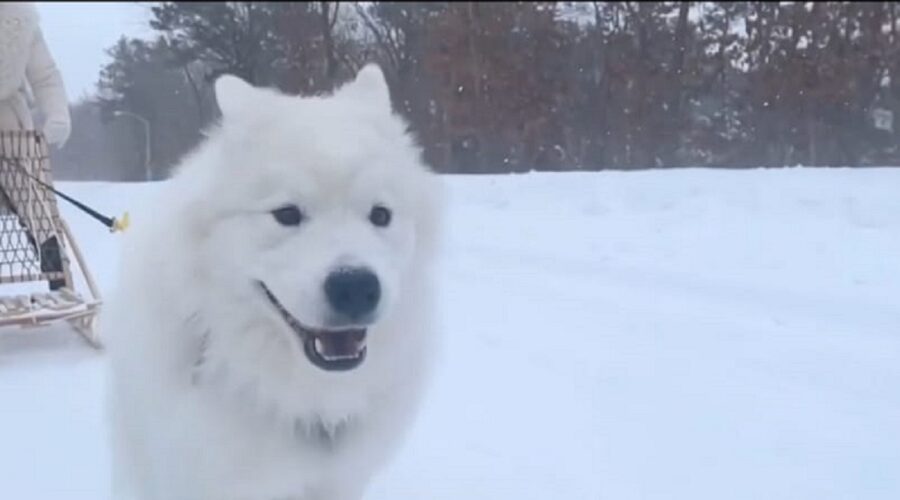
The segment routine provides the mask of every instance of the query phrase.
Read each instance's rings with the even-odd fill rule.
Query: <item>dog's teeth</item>
[[[355,359],[358,355],[354,355],[350,354],[352,355],[343,355],[327,356],[323,356],[326,360],[330,361],[334,361],[350,359]]]
[[[315,347],[317,352],[322,355],[325,356],[324,352],[325,350],[324,346],[320,339],[316,338],[314,342],[315,342]]]

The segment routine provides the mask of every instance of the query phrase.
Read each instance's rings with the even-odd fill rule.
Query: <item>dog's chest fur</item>
[[[212,335],[210,329],[206,328],[201,335],[191,373],[191,383],[194,389],[203,391],[213,395],[222,403],[231,407],[234,411],[244,413],[245,418],[251,418],[258,424],[271,428],[274,432],[285,433],[300,446],[305,449],[326,453],[333,452],[345,442],[354,425],[354,419],[350,416],[338,419],[329,419],[317,414],[292,415],[278,407],[277,403],[260,393],[259,385],[235,379],[225,363],[214,368],[209,356]],[[199,323],[199,316],[190,317],[189,323],[195,326]]]

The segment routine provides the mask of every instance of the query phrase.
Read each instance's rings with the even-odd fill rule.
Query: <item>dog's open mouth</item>
[[[302,324],[281,305],[277,298],[261,280],[257,282],[269,301],[278,311],[286,323],[300,338],[303,344],[305,354],[311,363],[324,370],[333,371],[344,371],[356,368],[363,362],[366,356],[366,328],[330,329],[317,329],[308,327]]]

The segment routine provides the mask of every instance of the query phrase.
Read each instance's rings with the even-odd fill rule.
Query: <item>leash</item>
[[[72,204],[107,227],[113,233],[126,230],[130,224],[130,219],[127,210],[123,215],[121,219],[104,215],[83,203],[56,189],[30,173],[21,163],[17,158],[12,158],[14,164],[28,177],[45,189],[50,191]]]

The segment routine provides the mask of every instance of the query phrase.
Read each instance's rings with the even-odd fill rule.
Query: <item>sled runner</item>
[[[93,330],[94,320],[101,304],[100,295],[70,229],[60,215],[54,193],[48,188],[52,183],[47,145],[42,135],[34,131],[0,131],[0,326],[38,327],[60,322],[68,322],[92,347],[101,348]],[[75,287],[68,250],[72,253],[86,285],[86,296]],[[24,293],[12,289],[34,283],[41,284],[44,289],[38,292]]]

